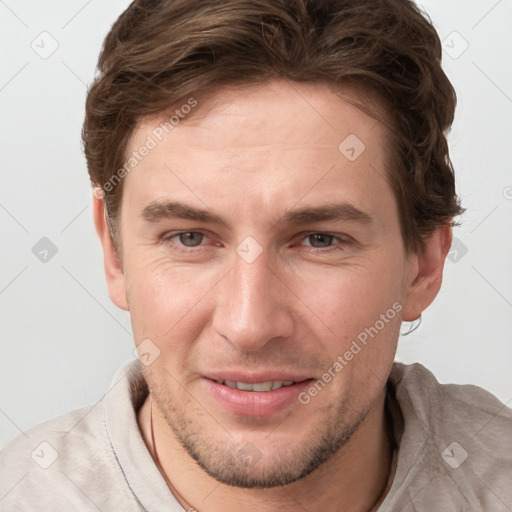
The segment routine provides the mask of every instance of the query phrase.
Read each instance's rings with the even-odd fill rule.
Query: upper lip
[[[216,381],[229,381],[242,382],[250,384],[272,381],[289,381],[300,382],[312,378],[310,375],[283,370],[272,370],[255,372],[231,370],[226,370],[224,371],[217,371],[209,372],[203,377]]]

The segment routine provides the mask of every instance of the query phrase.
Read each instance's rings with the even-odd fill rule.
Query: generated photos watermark
[[[317,380],[305,391],[299,394],[298,399],[301,404],[305,405],[309,404],[312,398],[318,395],[326,386],[330,382],[348,365],[350,361],[366,347],[369,341],[377,336],[381,330],[403,310],[401,303],[395,302],[385,313],[381,314],[372,326],[366,328],[357,335],[356,339],[352,340],[350,347],[343,355],[339,355],[333,363],[322,376],[321,378]]]
[[[131,152],[122,167],[117,170],[102,186],[94,188],[94,195],[99,199],[104,198],[105,194],[110,192],[121,182],[123,178],[133,170],[165,137],[168,134],[198,105],[198,101],[192,97],[179,108],[175,110],[168,120],[159,124],[146,138],[145,142],[138,148]]]

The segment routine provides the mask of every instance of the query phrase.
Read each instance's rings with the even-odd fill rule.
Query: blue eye
[[[193,247],[201,245],[205,237],[205,235],[201,233],[197,232],[184,232],[174,236],[179,239],[179,242],[183,245],[187,247]]]
[[[309,235],[305,239],[310,243],[304,244],[316,248],[322,248],[331,247],[336,239],[333,235],[322,233],[317,233]]]

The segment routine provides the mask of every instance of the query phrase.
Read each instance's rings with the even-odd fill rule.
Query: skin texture
[[[393,362],[401,321],[414,321],[432,301],[440,288],[444,261],[451,241],[451,229],[443,225],[430,237],[422,254],[406,254],[401,235],[396,200],[385,178],[387,145],[384,126],[320,84],[298,84],[276,79],[261,86],[223,88],[200,96],[195,113],[182,121],[125,177],[120,228],[122,249],[116,254],[106,226],[103,201],[94,197],[96,226],[104,251],[107,282],[113,303],[130,312],[136,345],[149,338],[161,353],[151,364],[142,366],[152,397],[155,441],[162,469],[186,510],[190,505],[200,511],[288,510],[369,511],[379,499],[388,479],[391,455],[384,424],[384,387]],[[269,417],[244,417],[222,408],[206,390],[204,375],[212,371],[238,370],[246,374],[267,370],[284,370],[319,379],[360,334],[395,304],[401,309],[306,406],[296,401]],[[216,215],[214,221],[169,218],[148,220],[141,214],[148,205],[167,201],[178,202]],[[291,222],[289,212],[346,203],[368,215],[370,221],[351,218],[320,220],[309,212]],[[129,151],[140,147],[163,117],[145,118],[133,134]],[[366,144],[358,159],[350,162],[337,147],[351,133]],[[250,236],[258,243],[262,253],[250,264],[235,250]],[[139,423],[149,446],[149,401],[139,412]],[[185,247],[179,232],[199,232],[191,237],[201,245]],[[249,446],[253,460],[242,457]],[[312,237],[316,232],[333,236]],[[354,90],[343,93],[357,97]]]

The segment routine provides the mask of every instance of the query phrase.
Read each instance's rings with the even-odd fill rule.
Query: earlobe
[[[421,314],[433,301],[437,295],[441,286],[445,260],[451,245],[452,237],[452,230],[450,225],[445,225],[436,229],[432,235],[425,242],[425,247],[423,251],[417,254],[412,256],[411,268],[414,269],[410,278],[405,297],[403,311],[403,321],[415,321]]]
[[[105,275],[110,298],[119,308],[128,311],[128,304],[122,262],[112,241],[106,217],[104,199],[96,197],[93,193],[93,213],[96,230],[103,248]]]

